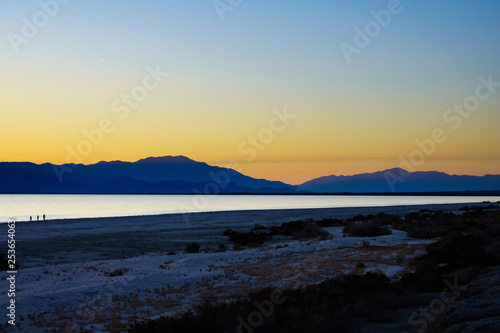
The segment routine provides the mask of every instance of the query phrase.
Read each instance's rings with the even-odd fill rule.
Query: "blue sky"
[[[7,160],[31,160],[35,162],[64,162],[65,146],[78,143],[82,128],[87,128],[108,113],[110,102],[141,80],[147,66],[159,65],[171,74],[169,78],[141,107],[141,113],[122,127],[85,159],[88,164],[103,159],[139,160],[145,153],[153,155],[183,154],[195,159],[216,163],[239,158],[236,147],[250,134],[258,131],[268,122],[272,109],[286,106],[294,111],[300,119],[269,145],[247,169],[254,176],[277,178],[284,166],[291,171],[286,180],[294,178],[304,161],[324,161],[321,165],[315,162],[300,178],[335,173],[350,173],[396,166],[398,155],[410,153],[414,139],[441,125],[443,111],[475,90],[478,76],[492,74],[500,79],[500,46],[498,42],[500,3],[493,1],[400,1],[401,10],[348,64],[339,45],[343,42],[353,44],[355,26],[364,28],[373,18],[370,12],[387,9],[389,1],[243,1],[220,20],[212,1],[72,1],[60,7],[58,13],[15,53],[9,40],[9,32],[22,36],[23,16],[31,20],[46,1],[0,1],[1,69],[0,88],[7,93],[0,107],[8,129],[0,139],[7,140],[13,129],[32,132],[13,147],[0,152]],[[480,114],[475,118],[421,168],[454,172],[482,173],[495,171],[483,161],[500,158],[493,147],[483,152],[475,164],[469,161],[460,168],[452,166],[470,157],[488,142],[500,139],[491,125],[499,122],[499,93],[482,105]],[[142,134],[141,145],[128,140],[126,133]],[[285,161],[297,162],[296,166],[284,165]],[[378,158],[370,163],[355,161]],[[363,134],[351,137],[351,131]],[[210,154],[210,147],[220,147]],[[46,131],[39,130],[41,122]],[[345,149],[332,148],[342,145]]]

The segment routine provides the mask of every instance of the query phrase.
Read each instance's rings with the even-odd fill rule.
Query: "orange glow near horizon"
[[[114,2],[89,4],[75,3],[67,6],[34,38],[16,52],[9,43],[1,50],[0,105],[0,161],[10,162],[21,161],[62,164],[74,162],[88,164],[113,160],[133,161],[152,156],[181,155],[213,165],[225,166],[227,161],[238,161],[245,175],[296,184],[321,176],[368,173],[401,166],[399,157],[418,159],[414,170],[434,170],[454,174],[500,174],[500,111],[500,87],[495,83],[477,88],[487,80],[500,82],[498,67],[500,47],[491,31],[500,30],[500,22],[495,15],[498,4],[469,4],[452,8],[456,15],[449,15],[450,8],[444,4],[423,3],[411,13],[428,18],[424,29],[415,29],[414,20],[401,18],[399,28],[389,27],[348,64],[338,45],[343,41],[352,41],[353,27],[361,24],[375,5],[369,2],[352,6],[335,2],[290,4],[284,5],[266,4],[266,9],[242,5],[223,23],[205,7],[184,2],[159,2],[146,7],[136,3],[121,4],[118,16]],[[6,35],[9,31],[20,32],[21,17],[32,17],[34,8],[20,2],[3,3],[5,16],[0,25]],[[479,91],[482,97],[474,111],[448,112],[458,104],[462,104]],[[445,139],[429,148],[428,143],[436,129],[441,129]]]

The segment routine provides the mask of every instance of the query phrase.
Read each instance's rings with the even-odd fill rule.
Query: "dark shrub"
[[[261,225],[257,224],[252,228],[252,231],[255,231],[266,230],[267,228]]]
[[[412,238],[418,238],[420,239],[427,238],[427,231],[423,228],[419,228],[417,227],[407,231],[408,236]]]
[[[406,231],[410,237],[417,238],[433,238],[445,236],[449,231],[451,227],[455,226],[460,222],[460,218],[454,214],[450,213],[437,212],[433,213],[426,213],[422,214],[416,213],[411,213],[406,216],[404,220],[396,221],[392,224],[395,229]]]
[[[472,266],[467,268],[458,270],[451,273],[450,276],[452,280],[457,279],[457,283],[460,285],[466,285],[478,274],[481,269],[479,266]]]
[[[348,234],[353,237],[374,237],[384,235],[391,234],[391,230],[387,227],[383,226],[377,226],[376,224],[365,222],[367,223],[359,223],[351,222],[343,228],[343,233]]]
[[[309,222],[304,225],[303,229],[292,234],[292,238],[299,240],[311,239],[326,240],[330,234],[315,223],[313,222]]]
[[[382,212],[382,213],[375,215],[371,218],[372,222],[373,223],[379,226],[392,225],[396,224],[402,221],[402,219],[397,215],[391,214],[387,214]]]
[[[319,284],[315,284],[304,288],[279,290],[280,295],[277,299],[284,300],[278,304],[274,304],[273,308],[254,332],[359,332],[361,319],[379,321],[392,321],[395,306],[400,302],[400,298],[405,296],[400,292],[399,288],[383,275],[370,273],[363,276],[346,276],[327,280]],[[277,291],[271,287],[249,294],[245,300],[229,303],[206,302],[190,311],[179,317],[164,317],[135,324],[129,332],[187,332],[191,333],[204,332],[228,332],[249,331],[241,328],[239,318],[246,321],[250,314],[259,310],[255,304],[269,304],[270,297]],[[381,299],[381,292],[385,296]]]
[[[448,271],[462,269],[471,266],[477,265],[481,267],[486,267],[499,264],[498,256],[486,254],[484,249],[480,246],[474,236],[456,232],[452,232],[448,236],[444,237],[437,242],[430,244],[427,248],[427,253],[420,259],[439,263],[447,263]]]
[[[329,235],[329,233],[321,228],[314,220],[308,220],[304,221],[300,220],[299,221],[295,221],[281,224],[281,226],[274,226],[269,228],[270,234],[273,235],[279,235],[290,236],[296,239],[302,240],[309,239],[316,239],[325,240]]]
[[[130,269],[127,268],[118,268],[120,269],[116,269],[109,274],[110,277],[122,276],[123,275]]]
[[[328,218],[326,218],[316,222],[318,226],[323,227],[334,227],[345,226],[346,224],[345,220]]]
[[[272,239],[272,236],[280,235],[292,237],[299,240],[312,239],[326,240],[330,234],[327,231],[323,230],[319,224],[312,220],[308,220],[304,221],[301,220],[283,223],[279,226],[272,226],[267,229],[265,227],[257,225],[250,232],[237,232],[230,229],[227,230],[222,234],[229,237],[229,241],[245,246],[257,246],[267,240]],[[336,223],[338,224],[342,222],[342,220],[333,220],[322,220],[322,225],[332,225]]]
[[[228,236],[229,241],[239,245],[246,246],[251,244],[255,246],[255,244],[260,245],[266,240],[271,238],[269,234],[261,232],[252,232],[254,231],[246,232],[238,232],[228,229],[223,234],[224,236]]]
[[[355,216],[350,220],[355,221],[363,221],[368,219],[367,217],[361,214],[359,214]]]
[[[313,222],[311,221],[304,221],[300,220],[298,221],[294,221],[280,224],[282,225],[280,226],[274,226],[270,228],[269,228],[271,235],[276,235],[293,236],[293,234],[297,233],[303,230],[307,224]]]
[[[188,243],[185,248],[185,252],[190,253],[198,253],[200,249],[200,244],[199,244],[195,242],[190,242],[192,243]]]

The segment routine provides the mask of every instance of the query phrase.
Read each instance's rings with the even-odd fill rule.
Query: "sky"
[[[234,167],[246,175],[297,184],[325,175],[349,175],[400,167],[412,171],[436,170],[453,174],[500,174],[500,44],[497,39],[500,32],[500,1],[406,0],[372,1],[317,1],[209,0],[197,1],[57,0],[27,1],[4,0],[0,2],[0,160],[61,164],[71,162],[89,164],[104,160],[134,161],[150,156],[181,155],[213,165]]]

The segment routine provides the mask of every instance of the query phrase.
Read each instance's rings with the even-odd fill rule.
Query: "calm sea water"
[[[5,222],[12,218],[18,221],[28,221],[31,215],[35,221],[38,216],[46,215],[47,219],[123,216],[218,211],[276,209],[313,208],[357,207],[404,205],[481,202],[486,201],[496,202],[500,201],[500,197],[469,197],[461,196],[457,197],[447,196],[440,197],[422,196],[319,196],[253,195],[0,195],[0,222]]]

